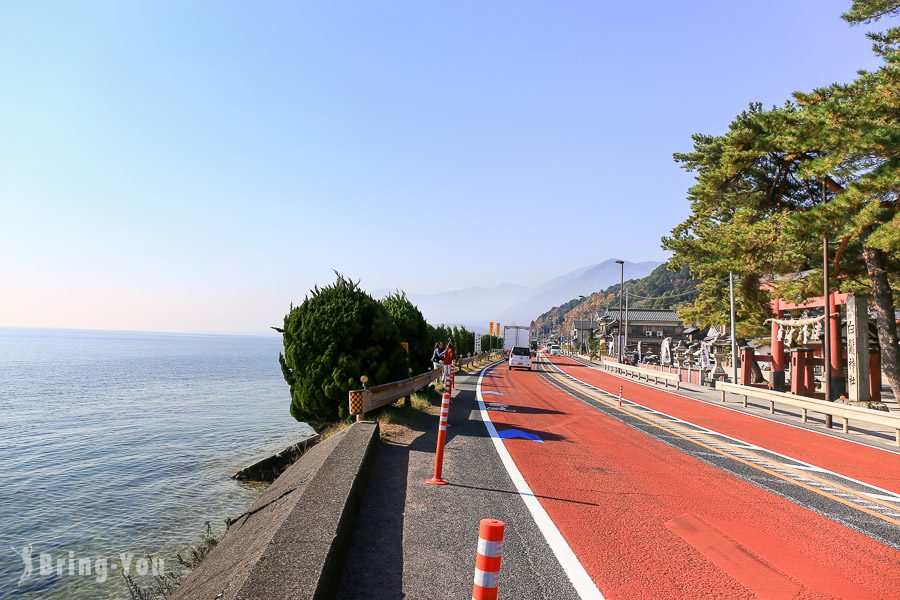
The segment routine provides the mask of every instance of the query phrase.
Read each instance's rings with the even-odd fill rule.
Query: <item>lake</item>
[[[175,553],[198,541],[208,520],[219,535],[224,531],[224,518],[241,514],[260,495],[261,489],[231,480],[229,474],[310,434],[312,429],[289,416],[290,396],[278,364],[281,336],[198,335],[0,328],[0,598],[127,598],[122,574],[123,568],[133,575],[149,568],[148,554],[174,568]]]

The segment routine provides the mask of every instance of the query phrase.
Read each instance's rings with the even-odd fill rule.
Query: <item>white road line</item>
[[[691,422],[682,420],[683,423],[689,424],[702,430],[703,432],[713,434],[734,442],[733,447],[752,446],[760,451],[797,463],[796,465],[789,465],[793,468],[825,473],[855,484],[872,489],[892,497],[900,499],[900,494],[882,488],[872,484],[855,479],[849,476],[838,473],[800,460],[780,453],[770,449],[754,445],[742,440],[717,432],[708,429],[704,427]],[[604,390],[599,390],[604,394],[614,399],[618,397],[613,394]],[[560,372],[564,372],[558,366],[551,362],[551,365]],[[630,403],[637,406],[644,406],[630,399]],[[780,422],[766,419],[770,423],[785,424]],[[573,376],[572,378],[581,383],[585,383]],[[879,449],[865,444],[859,444],[871,448]],[[844,439],[832,436],[828,436],[834,439]],[[655,412],[661,412],[654,409],[649,409]],[[682,397],[689,398],[679,394],[675,394]],[[771,459],[765,458],[764,460],[768,461]],[[716,406],[711,403],[710,406]],[[667,413],[659,413],[665,415]]]
[[[881,494],[867,493],[864,492],[865,495],[876,499],[884,500],[894,502],[900,502],[900,498]]]
[[[575,554],[542,506],[525,480],[498,434],[491,420],[484,401],[482,389],[482,381],[486,372],[491,367],[486,367],[479,376],[476,391],[480,414],[496,450],[507,472],[538,527],[579,596],[583,600],[606,600],[583,567]]]

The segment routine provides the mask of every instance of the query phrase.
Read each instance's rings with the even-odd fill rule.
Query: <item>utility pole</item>
[[[831,346],[834,342],[831,338],[830,331],[831,320],[830,309],[829,260],[828,235],[827,230],[823,238],[823,276],[824,310],[825,317],[823,323],[824,336],[823,353],[823,360],[824,368],[823,373],[824,379],[823,383],[825,398],[826,401],[831,401],[831,366],[830,362],[831,352]],[[826,204],[826,181],[824,177],[822,179],[822,204]],[[826,415],[826,426],[831,429],[832,423],[832,415]]]
[[[616,260],[615,262],[620,265],[620,280],[619,303],[619,307],[617,323],[617,338],[616,342],[618,358],[619,363],[624,362],[624,355],[622,331],[623,315],[623,306],[622,306],[624,286],[624,260]]]
[[[730,327],[732,358],[732,368],[733,374],[732,383],[736,384],[738,380],[738,374],[736,328],[736,319],[733,272],[729,271],[729,278],[730,306]]]
[[[625,308],[624,331],[623,354],[627,348],[628,338],[628,328],[629,306],[629,296],[627,290],[625,292]]]

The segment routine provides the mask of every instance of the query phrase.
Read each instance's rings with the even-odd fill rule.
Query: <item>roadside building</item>
[[[634,352],[640,342],[642,355],[652,354],[659,356],[661,342],[667,337],[671,337],[676,342],[685,336],[685,326],[674,309],[654,309],[632,308],[627,311],[622,311],[627,318],[627,336],[626,355]],[[599,315],[598,324],[598,335],[610,343],[614,341],[619,320],[619,311],[618,307],[607,309]]]
[[[573,345],[575,349],[580,351],[582,347],[589,348],[590,341],[596,328],[597,322],[594,320],[576,320],[572,320],[572,333]]]

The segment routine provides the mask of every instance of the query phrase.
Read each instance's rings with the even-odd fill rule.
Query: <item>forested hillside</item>
[[[625,288],[629,297],[629,306],[635,308],[673,308],[682,303],[694,300],[696,287],[695,282],[691,277],[687,265],[678,271],[669,271],[664,264],[656,268],[647,277],[625,281]],[[539,331],[555,329],[568,320],[573,319],[589,318],[595,312],[602,312],[607,306],[618,306],[619,283],[588,296],[573,299],[542,314],[532,322],[532,328]]]

